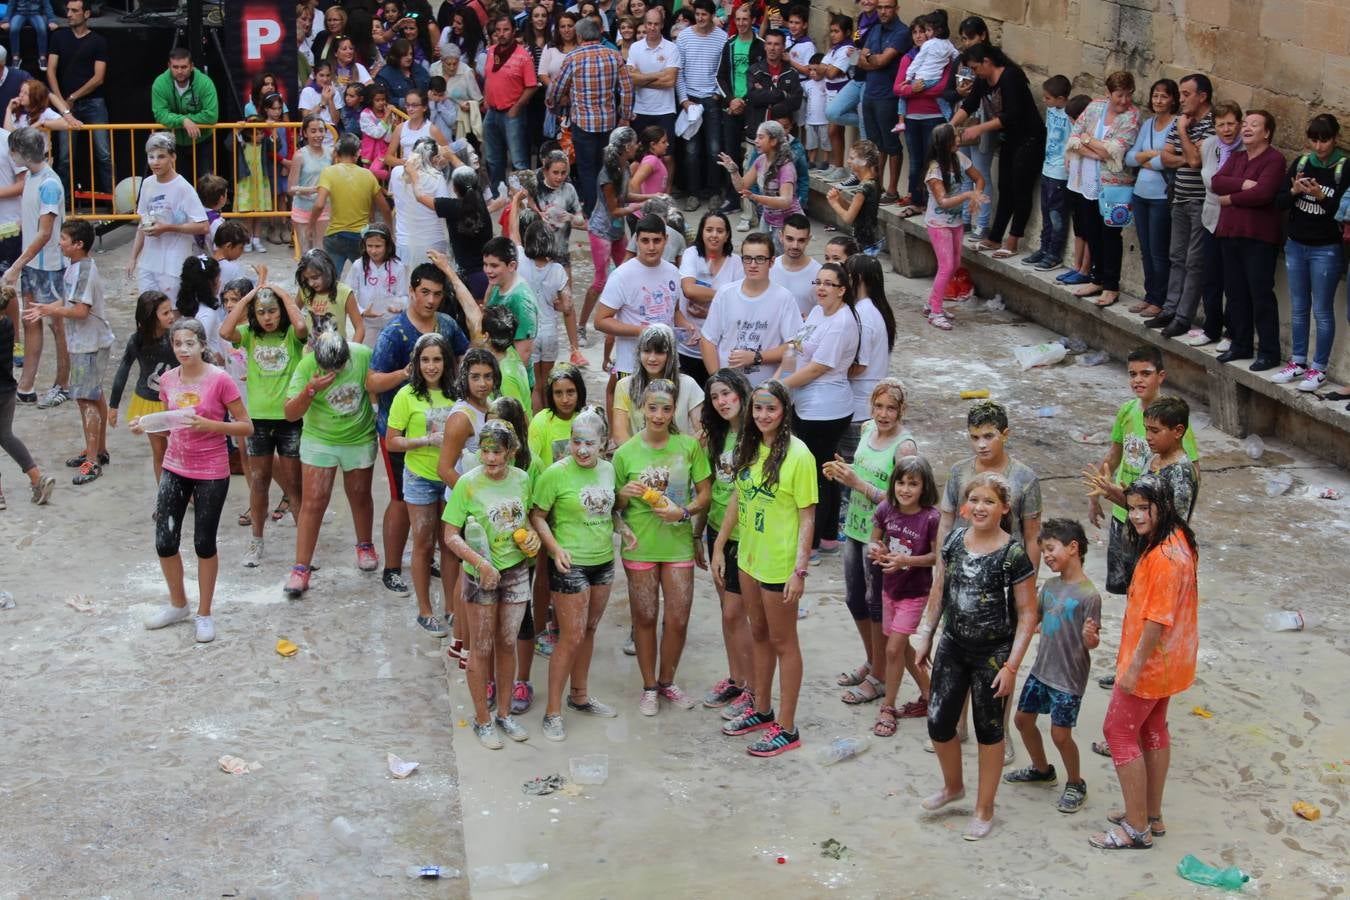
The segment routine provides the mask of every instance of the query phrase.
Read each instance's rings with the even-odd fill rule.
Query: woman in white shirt
[[[794,408],[792,432],[805,443],[815,459],[819,501],[816,507],[813,551],[837,552],[840,495],[838,484],[822,475],[821,465],[834,459],[842,438],[853,420],[854,398],[848,375],[850,368],[858,364],[862,327],[857,313],[851,278],[839,264],[823,263],[813,282],[817,301],[792,344],[796,353],[785,357],[777,378],[791,390]]]
[[[414,144],[404,164],[391,170],[390,187],[394,201],[394,239],[402,258],[410,269],[430,260],[427,252],[434,249],[443,253],[450,253],[448,232],[434,210],[416,201],[416,194],[421,194],[435,198],[449,198],[449,184],[432,162],[439,151],[435,138],[423,137]]]
[[[848,259],[845,265],[855,297],[854,308],[861,326],[861,338],[858,363],[850,368],[849,377],[853,400],[853,420],[840,444],[838,454],[851,463],[861,434],[861,424],[871,419],[871,396],[876,385],[888,374],[890,355],[894,345],[896,326],[894,316],[885,295],[883,269],[877,258],[859,253]]]
[[[700,350],[701,332],[716,291],[725,285],[744,279],[745,274],[741,259],[735,255],[729,218],[721,212],[709,211],[700,220],[694,245],[685,250],[680,263],[682,294],[680,306],[695,333],[685,335],[678,347],[680,371],[701,384],[706,382],[710,374],[703,363]]]

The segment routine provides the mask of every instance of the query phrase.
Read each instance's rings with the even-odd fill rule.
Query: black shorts
[[[253,432],[247,439],[248,454],[252,457],[269,457],[275,454],[284,458],[299,459],[303,423],[299,421],[292,422],[284,419],[253,419]]]
[[[396,501],[403,501],[404,452],[393,452],[388,450],[385,437],[381,435],[378,439],[379,445],[390,487],[391,498]]]
[[[573,563],[567,573],[563,573],[558,570],[553,560],[549,558],[548,563],[549,587],[551,591],[562,594],[578,594],[593,586],[609,585],[613,582],[614,564],[612,560],[603,564],[587,565]]]
[[[741,594],[738,561],[738,541],[728,540],[724,548],[724,586],[727,593]],[[707,543],[709,564],[711,564],[714,546],[718,533],[709,527],[704,534]]]

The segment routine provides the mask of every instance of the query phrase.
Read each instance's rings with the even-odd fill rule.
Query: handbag
[[[1124,228],[1133,222],[1133,188],[1128,185],[1101,185],[1098,199],[1099,211],[1106,225],[1117,228]]]

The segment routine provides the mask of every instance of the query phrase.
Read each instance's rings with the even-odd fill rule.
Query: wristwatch
[[[688,508],[681,506],[682,514],[678,521],[682,523],[690,521],[691,517],[691,514]]]
[[[794,577],[799,577],[805,580],[809,574],[809,570],[805,568],[796,568],[793,573]]]
[[[763,364],[763,357],[761,349],[756,349],[754,353],[754,364],[757,366]]]

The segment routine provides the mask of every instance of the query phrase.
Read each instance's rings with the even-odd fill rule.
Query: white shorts
[[[831,149],[828,124],[803,126],[804,140],[804,146],[806,150],[825,149]]]
[[[540,319],[539,328],[535,336],[530,362],[531,365],[555,362],[558,357],[558,323],[555,319],[552,323]]]
[[[163,293],[172,301],[176,302],[180,285],[180,276],[150,271],[142,267],[137,268],[137,282],[139,292],[143,293],[147,291],[159,291]]]

